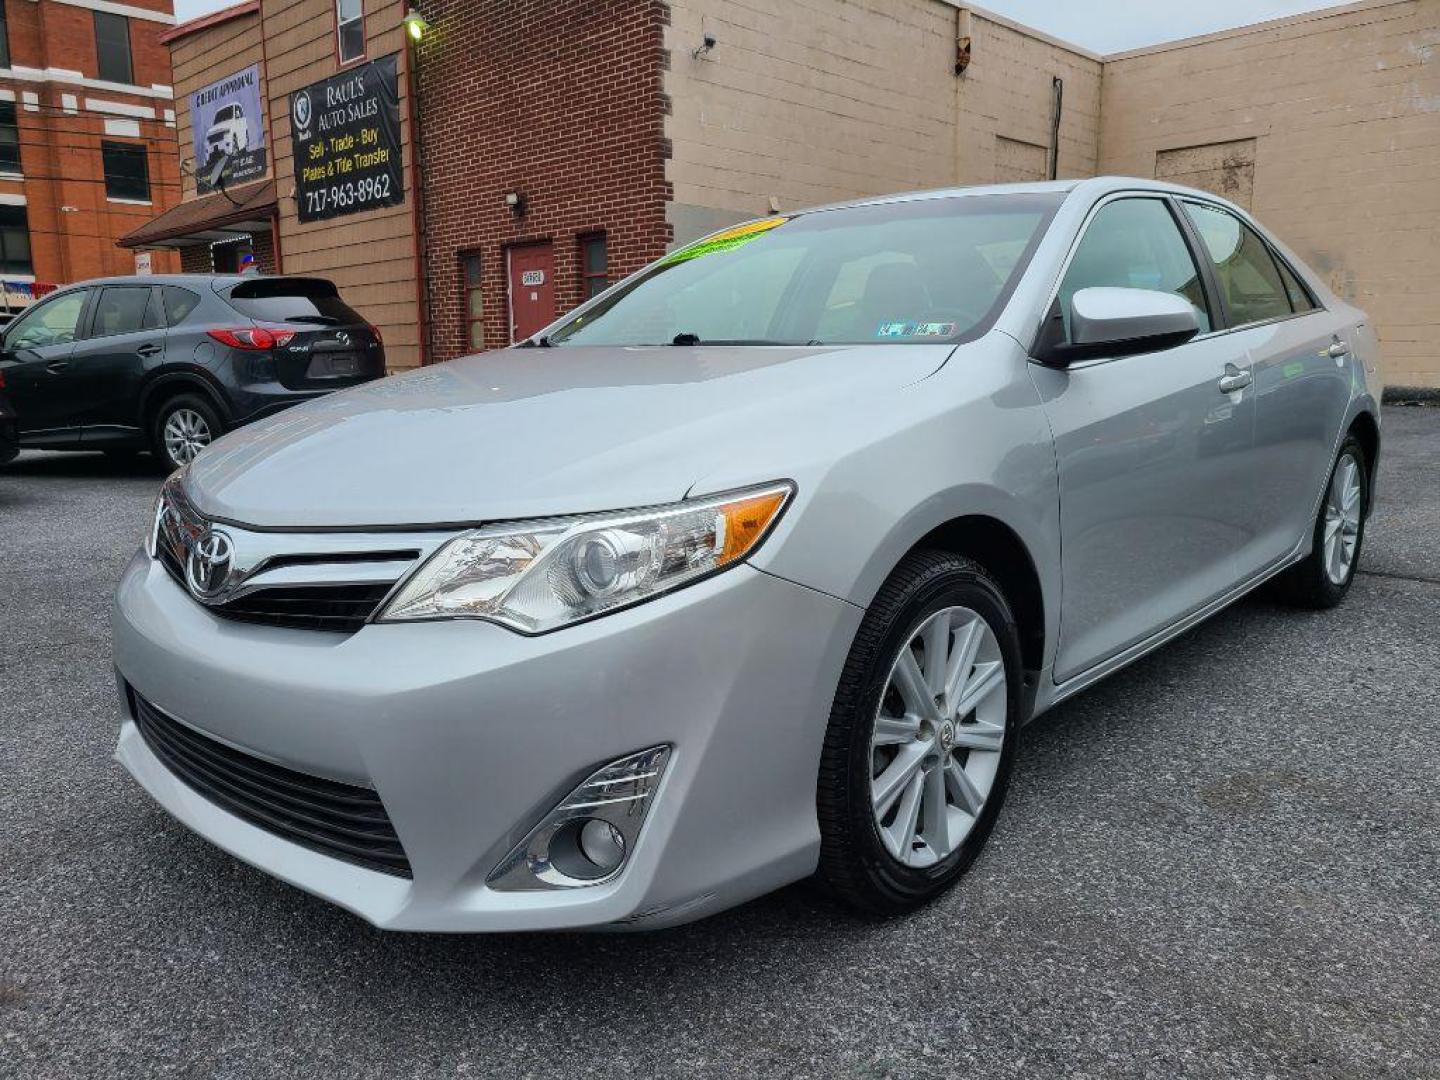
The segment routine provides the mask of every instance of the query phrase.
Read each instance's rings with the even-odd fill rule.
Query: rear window
[[[333,284],[322,280],[306,279],[259,279],[236,285],[226,298],[233,309],[255,320],[266,322],[298,322],[326,325],[347,324],[365,324],[365,320],[341,300]]]

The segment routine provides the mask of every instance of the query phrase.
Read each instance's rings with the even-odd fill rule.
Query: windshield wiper
[[[675,346],[692,346],[697,345],[724,346],[796,346],[800,343],[759,338],[745,339],[702,339],[694,333],[683,332],[678,334],[672,339],[671,344]]]

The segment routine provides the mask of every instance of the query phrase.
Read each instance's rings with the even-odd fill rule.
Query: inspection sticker
[[[952,322],[887,322],[880,325],[876,333],[876,337],[946,337],[954,335],[957,326]]]

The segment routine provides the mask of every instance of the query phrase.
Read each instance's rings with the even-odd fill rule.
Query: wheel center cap
[[[941,726],[939,730],[939,741],[942,748],[947,751],[953,746],[955,733],[953,723],[949,721],[945,721]]]

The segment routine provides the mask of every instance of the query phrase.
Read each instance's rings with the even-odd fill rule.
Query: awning
[[[119,246],[127,248],[181,248],[239,239],[251,233],[269,231],[277,200],[275,180],[267,180],[183,202],[127,234],[118,241]]]

